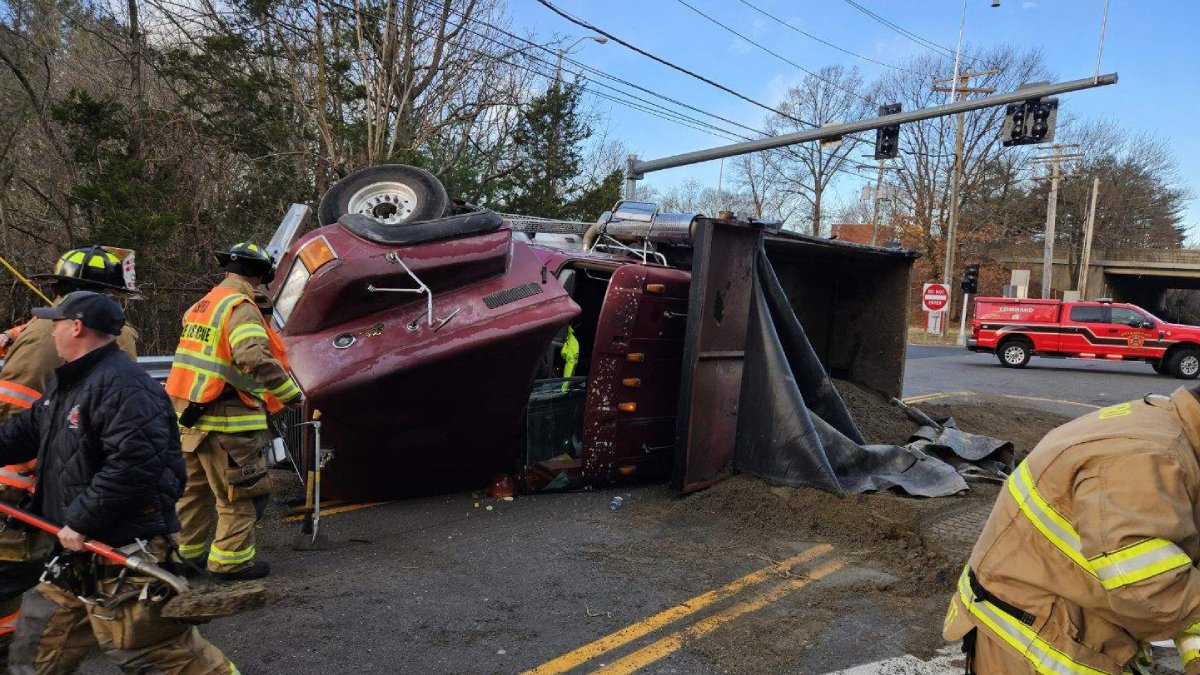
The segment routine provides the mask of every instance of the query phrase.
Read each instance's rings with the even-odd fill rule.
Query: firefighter
[[[232,581],[262,578],[269,574],[269,564],[256,558],[254,526],[264,510],[270,487],[266,455],[270,445],[267,413],[300,403],[302,392],[285,368],[282,342],[269,330],[254,299],[256,286],[272,281],[275,262],[265,250],[251,243],[241,243],[215,255],[226,272],[225,279],[188,310],[183,319],[183,331],[166,385],[179,417],[188,482],[177,509],[182,525],[180,537],[180,555],[200,567],[203,563],[218,580]]]
[[[4,332],[0,341],[4,349],[5,365],[0,374],[0,426],[34,404],[46,389],[63,360],[56,352],[52,336],[53,322],[34,317],[27,323]],[[19,527],[6,527],[0,533],[0,667],[4,664],[16,630],[22,593],[36,585],[42,567],[40,559],[45,552],[45,541]],[[126,287],[121,259],[99,246],[87,246],[66,251],[57,261],[53,273],[34,276],[38,280],[49,281],[55,302],[74,290],[100,291],[123,299],[137,294],[136,288]],[[35,461],[0,467],[0,499],[18,504],[26,500],[32,490]],[[20,639],[25,657],[14,659],[14,664],[32,658],[32,649],[41,631],[41,626],[26,622]],[[118,345],[131,359],[136,359],[137,330],[126,323],[118,338]],[[95,644],[90,634],[77,636],[86,644]],[[38,604],[37,597],[29,601]]]
[[[34,309],[35,316],[53,323],[52,340],[63,362],[40,402],[0,427],[0,462],[38,461],[38,473],[29,510],[61,526],[57,538],[60,551],[37,590],[51,605],[32,668],[11,671],[55,675],[74,672],[95,643],[126,673],[229,675],[238,671],[219,649],[207,642],[189,622],[161,617],[162,598],[155,590],[155,579],[85,552],[85,539],[93,539],[164,562],[172,547],[171,535],[180,528],[174,509],[185,479],[177,422],[167,395],[146,372],[120,352],[115,342],[125,320],[118,303],[101,293],[77,291],[64,296],[56,306]],[[74,638],[79,632],[94,636],[86,645]],[[22,605],[22,622],[37,612]]]
[[[1062,673],[1092,675],[1136,672],[1148,641],[1173,638],[1189,675],[1200,673],[1200,518],[1200,390],[1179,389],[1170,397],[1154,396],[1101,409],[1051,431],[1009,477],[959,580],[944,622],[944,638],[963,641],[970,674]]]
[[[562,346],[560,354],[564,364],[563,366],[562,377],[568,379],[573,377],[579,359],[580,345],[574,331],[574,325],[572,324],[567,326],[565,339]],[[570,382],[563,382],[560,389],[564,392],[569,390]]]

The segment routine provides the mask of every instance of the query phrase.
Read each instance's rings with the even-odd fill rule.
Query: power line
[[[680,66],[636,46],[579,18],[573,16],[555,6],[547,0],[536,0],[541,4],[568,21],[582,27],[600,34],[646,57],[703,82],[763,109],[802,124],[814,127],[818,126],[771,107],[711,79]]]
[[[879,105],[874,101],[859,93],[846,88],[802,66],[759,43],[754,41],[695,7],[684,0],[676,0],[682,5],[728,32],[782,61],[835,88],[859,98],[868,103]]]
[[[726,123],[763,136],[769,135],[766,132],[729,119],[642,86],[588,65],[568,56],[563,60],[583,70],[618,83],[631,87],[645,93],[698,113],[703,114]],[[557,52],[549,47],[529,40],[481,19],[472,19],[511,38],[520,41],[557,56]]]
[[[737,0],[757,12],[771,19],[789,29],[811,39],[856,58],[899,71],[917,74],[921,73],[876,60],[859,53],[846,49],[803,30],[745,0]]]
[[[567,57],[565,61],[598,76],[633,88],[679,106],[762,136],[769,135],[763,131],[710,112],[626,80]],[[729,133],[743,140],[751,140],[746,137],[663,106],[647,101],[639,101],[639,105],[652,107],[670,115],[675,115],[695,123],[722,132],[718,137],[729,141]],[[506,36],[557,57],[557,51],[506,30],[481,19],[466,16],[459,12],[454,13],[462,19],[479,23]],[[446,22],[455,29],[461,29],[499,46],[510,48],[506,44],[493,37],[472,29],[464,23]],[[566,69],[571,75],[626,96],[632,96],[628,93],[577,72]],[[350,11],[357,11],[382,19],[382,13],[353,8],[333,0],[329,0],[331,4]],[[523,52],[527,58],[553,68],[557,65]],[[510,65],[553,79],[544,73],[530,70],[518,64],[506,61]],[[446,40],[430,33],[414,29],[442,42]],[[466,48],[472,53],[488,57],[493,55]],[[614,101],[628,107],[633,107],[627,101]],[[710,134],[706,129],[696,129]],[[646,112],[650,112],[641,108],[634,108]],[[599,93],[589,89],[594,95]]]
[[[747,137],[671,109],[646,101],[631,101],[582,85],[582,89],[593,95],[641,112],[729,141],[752,140]],[[486,52],[462,46],[464,51],[489,60],[506,64],[552,81],[554,76],[536,68]],[[568,68],[562,69],[582,81],[603,87],[623,96],[630,96],[627,92],[589,78]],[[455,29],[461,29],[499,46],[509,48],[509,46],[492,37],[474,30],[464,24],[447,21]],[[329,0],[330,4],[349,11],[356,11],[380,19],[384,18],[381,13],[350,7],[334,0]],[[556,64],[523,52],[513,52],[521,53],[531,61],[555,69]],[[414,28],[415,32],[440,42],[445,43],[449,40],[432,32]],[[521,39],[533,46],[543,47],[535,43]]]
[[[937,53],[941,56],[947,55],[951,57],[955,56],[955,51],[925,38],[913,32],[906,29],[863,6],[854,0],[844,0],[846,3],[909,40],[924,48]],[[975,62],[979,60],[963,55],[962,58]]]

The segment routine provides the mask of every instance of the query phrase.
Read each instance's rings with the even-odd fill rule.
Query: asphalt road
[[[1138,398],[1148,394],[1169,394],[1179,387],[1191,383],[1155,373],[1147,363],[1033,357],[1025,369],[1003,368],[993,355],[973,353],[959,347],[909,346],[903,393],[906,398],[923,396],[943,392],[974,392],[1019,397],[1028,405],[1066,414],[1081,414],[1092,406],[1104,406]]]
[[[281,673],[518,673],[559,660],[542,672],[630,672],[659,673],[789,672],[960,672],[946,655],[939,666],[876,667],[874,661],[908,654],[912,627],[894,621],[888,608],[865,595],[832,611],[814,607],[821,592],[870,582],[870,567],[857,562],[795,593],[770,599],[766,584],[736,584],[776,562],[823,544],[780,537],[756,541],[713,520],[655,518],[682,502],[663,485],[528,497],[509,502],[485,501],[477,508],[469,493],[391,503],[328,516],[322,526],[334,545],[327,551],[293,551],[289,543],[299,526],[281,521],[285,508],[277,502],[260,527],[260,552],[275,569],[269,584],[276,598],[269,608],[204,625],[201,632],[226,651],[246,675]],[[909,349],[904,396],[957,398],[975,392],[1011,396],[1032,406],[1072,414],[1152,393],[1170,393],[1180,382],[1154,373],[1147,364],[1034,359],[1026,370],[1002,369],[994,358],[955,348],[914,346]],[[115,673],[115,669],[93,658],[85,673]],[[613,512],[608,505],[612,495],[626,496],[626,507]],[[837,560],[848,551],[831,550],[824,560]],[[940,609],[932,608],[928,621],[940,623]],[[739,636],[745,636],[746,652],[739,652]]]

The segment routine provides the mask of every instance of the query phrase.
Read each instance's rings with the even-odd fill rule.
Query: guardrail
[[[271,416],[291,452],[295,455],[301,454],[302,442],[301,412],[285,408],[281,413]],[[137,363],[153,378],[159,382],[165,382],[168,376],[174,356],[138,356]],[[4,360],[0,360],[0,369],[4,368]]]

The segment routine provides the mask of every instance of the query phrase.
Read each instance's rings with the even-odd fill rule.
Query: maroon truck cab
[[[1003,366],[1017,368],[1024,367],[1034,355],[1048,357],[1147,361],[1159,374],[1169,374],[1182,379],[1193,379],[1200,375],[1200,327],[1164,322],[1136,305],[1106,301],[1084,302],[1065,302],[1058,300],[981,297],[975,299],[971,336],[967,339],[967,350],[994,353]]]

